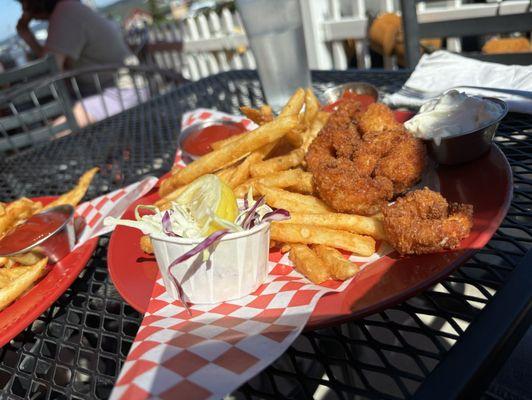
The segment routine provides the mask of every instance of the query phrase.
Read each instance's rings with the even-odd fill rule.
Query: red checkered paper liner
[[[240,299],[212,305],[191,305],[191,316],[179,302],[173,300],[166,292],[161,277],[155,284],[147,311],[111,396],[113,400],[158,399],[218,399],[233,391],[277,359],[299,335],[321,296],[332,291],[340,291],[347,287],[352,280],[342,282],[330,281],[323,285],[314,285],[293,269],[287,255],[277,251],[270,253],[268,278],[255,293]],[[379,244],[378,252],[370,257],[349,257],[363,268],[389,252],[390,248],[384,244]]]
[[[109,217],[120,218],[130,204],[150,191],[156,184],[158,179],[154,177],[148,177],[141,181],[130,185],[81,204],[76,207],[76,214],[84,218],[86,225],[76,244],[76,248],[92,238],[111,232],[115,228],[103,225],[103,221],[105,217]]]
[[[220,111],[202,108],[196,109],[186,113],[182,116],[181,125],[182,130],[196,123],[210,121],[219,120],[239,122],[248,130],[252,130],[258,127],[254,122],[245,117],[228,114]],[[181,150],[178,148],[175,155],[174,164],[184,167],[185,165],[181,157]]]
[[[234,390],[265,368],[280,356],[298,336],[306,324],[320,297],[327,293],[345,289],[356,277],[344,282],[330,281],[322,285],[312,284],[294,269],[287,255],[276,251],[269,254],[269,274],[265,282],[252,294],[240,299],[212,305],[190,305],[191,315],[187,312],[181,303],[172,299],[166,292],[160,275],[155,283],[148,308],[126,361],[110,397],[114,400],[161,399],[218,399]],[[184,114],[182,125],[183,129],[197,121],[222,118],[239,121],[244,119],[204,108]],[[375,254],[370,257],[349,256],[350,260],[363,268],[390,252],[391,248],[385,244],[379,243]],[[184,165],[179,150],[176,155],[175,164]]]

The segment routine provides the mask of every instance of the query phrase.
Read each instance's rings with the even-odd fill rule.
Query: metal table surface
[[[432,288],[402,303],[381,312],[331,328],[304,332],[282,357],[232,395],[238,398],[310,398],[345,399],[354,397],[388,399],[408,398],[420,393],[432,393],[442,379],[450,384],[467,379],[455,388],[456,395],[475,379],[477,390],[479,374],[489,355],[491,362],[501,363],[500,351],[522,324],[515,323],[522,318],[523,298],[529,298],[530,276],[525,262],[517,266],[531,246],[532,218],[530,212],[532,205],[532,116],[510,114],[500,126],[496,141],[511,163],[514,175],[514,195],[510,210],[499,230],[486,247],[448,277]],[[240,105],[257,106],[263,104],[263,96],[255,73],[251,71],[233,71],[210,77],[154,98],[146,103],[90,126],[77,133],[0,160],[0,197],[4,202],[22,196],[58,195],[71,187],[82,172],[93,166],[101,166],[101,171],[87,194],[92,197],[136,181],[149,174],[160,176],[171,167],[182,113],[198,107],[210,107],[236,114]],[[104,399],[108,397],[143,317],[121,299],[108,275],[106,261],[108,237],[102,237],[93,256],[73,285],[42,315],[29,327],[0,350],[0,399],[11,399]],[[333,84],[353,80],[369,81],[384,91],[396,91],[408,76],[407,72],[361,71],[314,72],[313,79],[317,91]],[[452,350],[454,344],[470,349],[470,353],[457,362]],[[486,326],[499,327],[502,331],[478,332]],[[445,384],[437,389],[445,396]],[[483,341],[488,336],[495,342],[490,344]],[[482,396],[490,397],[489,389]]]

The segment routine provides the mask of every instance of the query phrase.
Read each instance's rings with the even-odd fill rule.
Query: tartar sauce
[[[442,138],[457,135],[474,130],[482,126],[491,121],[495,120],[501,115],[502,111],[501,107],[496,103],[453,90],[451,90],[440,97],[436,98],[430,100],[421,107],[418,114],[404,124],[405,128],[409,130],[414,136],[424,139],[433,139],[438,145]]]

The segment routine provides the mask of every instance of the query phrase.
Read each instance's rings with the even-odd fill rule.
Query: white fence
[[[208,14],[186,19],[180,26],[170,25],[149,29],[148,42],[165,41],[183,41],[183,51],[166,51],[156,55],[154,61],[161,67],[171,67],[180,70],[186,78],[194,80],[220,72],[234,69],[255,68],[255,61],[249,48],[243,27],[238,14],[223,8],[219,14],[212,12]],[[352,65],[351,54],[346,53],[346,39],[354,40],[354,57],[358,68],[371,68],[367,41],[368,15],[376,15],[380,12],[400,12],[397,0],[300,0],[305,40],[309,64],[312,69],[345,69]],[[461,0],[450,0],[429,3],[421,2],[417,4],[419,22],[431,22],[526,12],[530,6],[530,0],[509,0],[497,3],[463,4]],[[461,48],[460,39],[450,38],[447,42],[447,48],[458,52]],[[395,68],[393,60],[385,60],[385,67]]]

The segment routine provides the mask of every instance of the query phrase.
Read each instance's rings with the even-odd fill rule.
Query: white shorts
[[[115,87],[105,89],[101,95],[94,95],[81,100],[82,106],[88,115],[91,122],[96,122],[117,114],[138,104],[147,100],[149,96],[148,89],[144,87],[136,89],[132,88],[119,89]]]

